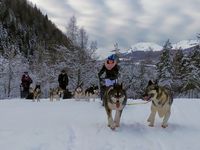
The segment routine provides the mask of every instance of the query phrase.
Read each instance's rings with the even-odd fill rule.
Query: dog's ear
[[[153,80],[149,80],[148,84],[149,86],[153,84],[155,84],[151,81]]]
[[[158,85],[158,79],[156,79],[154,83],[156,85]]]

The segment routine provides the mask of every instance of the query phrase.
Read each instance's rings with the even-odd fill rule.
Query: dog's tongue
[[[120,103],[118,102],[116,102],[116,107],[119,108],[120,107]]]

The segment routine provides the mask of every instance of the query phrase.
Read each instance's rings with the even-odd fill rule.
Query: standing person
[[[28,73],[29,72],[24,72],[23,76],[22,74],[21,83],[22,81],[21,86],[21,98],[26,98],[28,96],[29,92],[30,85],[32,82],[32,80]]]
[[[69,90],[65,88],[67,87],[69,81],[68,76],[65,70],[63,69],[59,75],[58,78],[59,87],[63,90],[63,99],[65,99],[70,97],[72,97],[68,95],[72,94],[68,91]],[[60,96],[61,98],[61,95]]]
[[[115,55],[110,55],[112,56],[109,56],[101,69],[98,74],[99,79],[100,79],[102,74],[105,72],[105,83],[106,87],[107,87],[111,86],[117,82],[117,80],[119,73],[119,66],[117,65],[117,61],[115,59]]]
[[[64,99],[65,98],[65,94],[67,90],[66,88],[68,84],[68,76],[65,70],[63,69],[59,75],[58,77],[59,87],[64,91],[63,98]]]

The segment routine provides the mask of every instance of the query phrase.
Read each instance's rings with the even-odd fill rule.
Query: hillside
[[[15,49],[20,52],[26,57],[35,53],[35,51],[39,51],[39,48],[50,50],[56,45],[62,45],[68,48],[71,46],[70,41],[53,23],[49,20],[47,15],[42,14],[40,10],[35,6],[27,2],[27,0],[1,0],[0,7],[0,51],[2,55],[9,49],[9,45],[14,45]]]
[[[11,97],[15,97],[19,95],[20,91],[20,86],[21,76],[24,71],[28,71],[33,81],[32,86],[33,88],[36,84],[40,84],[44,90],[43,97],[47,97],[49,88],[57,86],[58,82],[57,79],[58,75],[62,69],[66,70],[69,76],[70,80],[69,88],[73,89],[83,78],[90,77],[89,79],[85,79],[87,87],[95,79],[95,72],[90,70],[94,70],[95,65],[91,64],[92,59],[88,51],[87,46],[82,43],[79,46],[78,43],[72,43],[70,39],[63,33],[49,20],[48,16],[44,14],[35,6],[26,0],[1,0],[0,3],[0,76],[0,98]],[[85,33],[83,28],[80,33]],[[83,41],[83,38],[78,39]]]

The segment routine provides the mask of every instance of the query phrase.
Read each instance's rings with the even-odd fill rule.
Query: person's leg
[[[24,88],[23,91],[22,97],[24,98],[28,98],[27,97],[29,93],[29,88]]]

